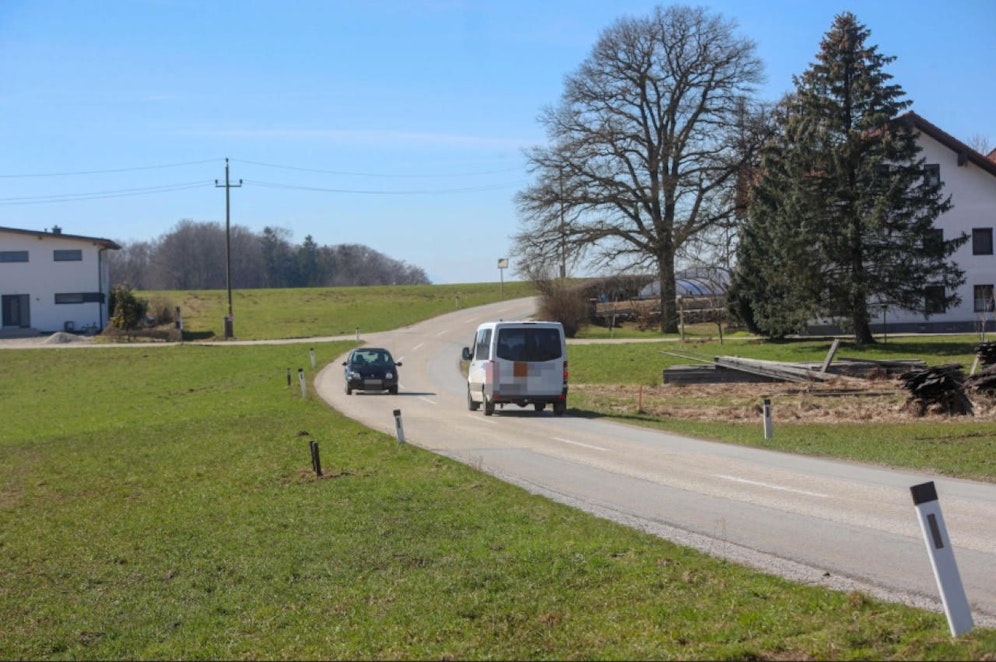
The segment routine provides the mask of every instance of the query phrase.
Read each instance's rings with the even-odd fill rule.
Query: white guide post
[[[939,589],[952,636],[956,636],[972,631],[973,623],[971,612],[957,566],[942,515],[934,482],[927,482],[910,488],[921,526],[932,567]]]

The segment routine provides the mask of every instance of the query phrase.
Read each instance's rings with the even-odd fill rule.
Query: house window
[[[991,312],[994,310],[993,287],[992,283],[987,285],[976,285],[973,287],[974,299],[974,312]]]
[[[0,251],[0,263],[28,262],[28,251]]]
[[[993,255],[993,228],[973,228],[972,233],[972,249],[973,255]]]
[[[943,235],[943,229],[937,228],[931,228],[926,231],[923,236],[922,246],[925,252],[932,256],[938,256],[943,254],[943,246],[944,242]]]
[[[939,164],[925,164],[925,184],[928,186],[935,187],[939,186],[941,182],[940,175],[940,168]]]
[[[82,250],[78,249],[73,250],[54,250],[53,255],[55,261],[82,261]]]
[[[62,304],[99,303],[103,303],[104,299],[103,293],[99,292],[78,292],[76,293],[57,293],[54,295],[55,299],[55,304]]]
[[[924,311],[926,316],[937,314],[941,314],[946,312],[947,308],[945,300],[945,288],[942,286],[927,286],[925,289],[925,300]]]

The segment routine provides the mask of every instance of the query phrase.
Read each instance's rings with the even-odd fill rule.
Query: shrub
[[[147,302],[138,298],[130,287],[123,285],[118,285],[112,290],[111,301],[113,312],[109,323],[111,327],[121,330],[133,330],[138,328],[146,314]]]
[[[580,329],[588,323],[589,314],[588,305],[580,288],[570,281],[562,279],[552,279],[534,282],[540,294],[540,315],[542,319],[561,322],[567,337],[575,337]]]
[[[163,294],[156,294],[147,302],[146,312],[147,316],[153,319],[155,325],[165,325],[174,323],[176,319],[175,314],[175,307],[171,301]]]

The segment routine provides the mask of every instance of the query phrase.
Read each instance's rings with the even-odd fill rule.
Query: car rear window
[[[498,331],[496,356],[502,359],[516,361],[548,361],[562,358],[562,347],[560,334],[557,329],[549,328],[530,328],[503,328]]]

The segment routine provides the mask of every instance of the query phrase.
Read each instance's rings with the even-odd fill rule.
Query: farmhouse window
[[[28,262],[28,251],[0,251],[0,263]]]
[[[104,299],[103,293],[99,292],[78,292],[76,293],[57,293],[54,295],[55,299],[55,304],[69,304],[92,303],[103,303]]]
[[[973,228],[972,233],[972,241],[973,255],[993,255],[993,228]]]
[[[945,301],[945,288],[942,286],[927,286],[925,289],[925,315],[941,314],[946,312],[947,308]]]
[[[82,261],[82,250],[78,249],[73,250],[54,250],[53,255],[54,261]]]
[[[976,285],[973,287],[974,297],[974,312],[991,312],[994,310],[993,287],[992,283],[987,285]]]
[[[941,182],[940,175],[940,164],[926,164],[924,173],[926,186],[935,187],[939,186]]]
[[[938,256],[942,255],[944,246],[943,229],[939,228],[931,228],[925,232],[922,243],[924,250],[932,256]]]

